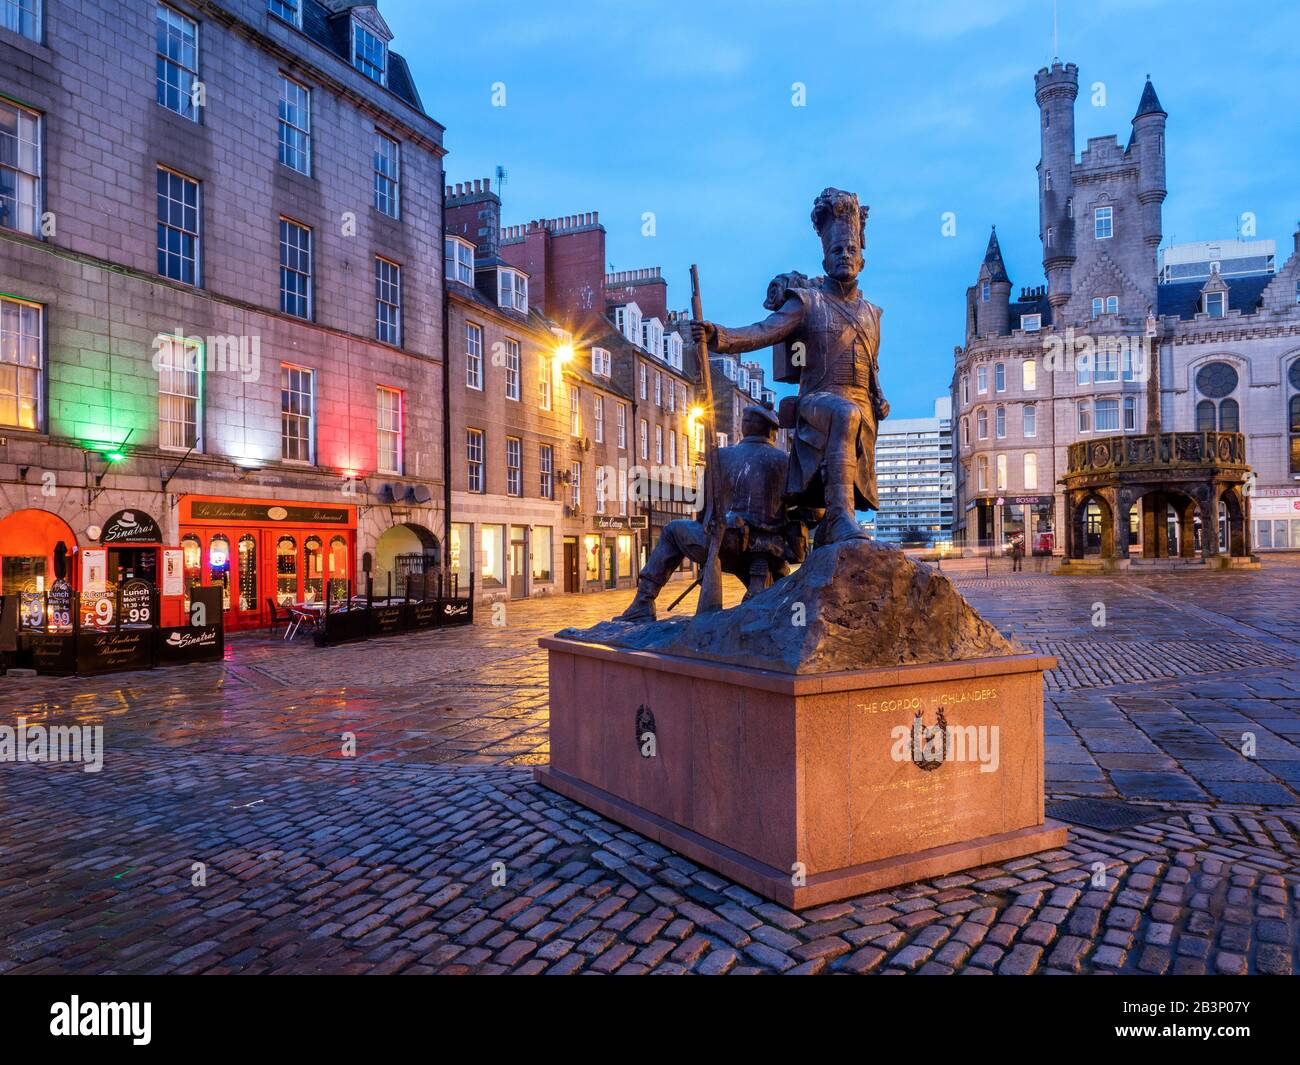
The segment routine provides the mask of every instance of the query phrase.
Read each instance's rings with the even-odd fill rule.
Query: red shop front
[[[356,509],[355,505],[190,496],[181,498],[179,519],[186,589],[197,583],[222,586],[225,627],[232,630],[261,627],[271,623],[270,600],[282,608],[290,604],[321,602],[328,597],[342,598],[354,576]]]

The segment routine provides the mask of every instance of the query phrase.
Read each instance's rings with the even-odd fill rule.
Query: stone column
[[[1201,506],[1202,530],[1202,557],[1206,559],[1217,558],[1219,553],[1218,542],[1218,514],[1219,492],[1217,487],[1212,486],[1203,490],[1198,501]]]
[[[1195,503],[1189,499],[1184,503],[1179,512],[1180,538],[1180,558],[1195,558],[1194,531]]]
[[[1063,495],[1063,501],[1065,520],[1057,524],[1059,546],[1065,559],[1074,559],[1073,548],[1073,530],[1071,517],[1072,511],[1071,494],[1067,490]]]
[[[1128,506],[1127,489],[1120,488],[1108,491],[1107,500],[1111,508],[1110,522],[1111,530],[1112,557],[1118,559],[1128,559],[1130,546],[1127,514]]]
[[[1227,543],[1229,555],[1233,557],[1243,557],[1249,554],[1248,547],[1248,529],[1245,505],[1241,494],[1236,488],[1225,490],[1224,495],[1228,513],[1228,532]]]
[[[1160,492],[1150,492],[1142,497],[1143,549],[1143,557],[1147,559],[1167,557],[1167,546],[1165,524],[1167,520],[1165,495]]]
[[[1100,551],[1100,557],[1107,560],[1116,558],[1115,513],[1115,489],[1102,489],[1096,496],[1099,505],[1101,524]]]

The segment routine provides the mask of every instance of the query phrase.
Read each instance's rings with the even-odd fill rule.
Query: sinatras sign
[[[147,514],[138,510],[122,510],[112,515],[103,525],[100,540],[102,544],[157,544],[162,542],[161,530],[155,520]]]

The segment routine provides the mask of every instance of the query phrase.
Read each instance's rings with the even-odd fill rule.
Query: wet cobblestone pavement
[[[477,625],[327,649],[253,635],[231,638],[226,663],[88,679],[0,680],[0,723],[104,725],[104,770],[85,774],[80,766],[0,763],[0,972],[1000,972],[1293,972],[1300,958],[1300,560],[1269,559],[1263,572],[1072,579],[1026,574],[959,580],[961,591],[993,622],[1032,649],[1058,656],[1062,666],[1047,677],[1046,747],[1048,800],[1099,795],[1151,806],[1154,820],[1116,833],[1073,827],[1066,848],[794,914],[532,783],[529,766],[547,760],[546,668],[536,637],[617,613],[627,592],[508,604],[502,627],[484,610]],[[343,757],[343,734],[355,735],[356,757]],[[207,886],[193,885],[198,862]]]

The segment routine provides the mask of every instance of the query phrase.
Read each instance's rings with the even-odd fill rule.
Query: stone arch
[[[0,587],[0,594],[15,594],[23,590],[27,580],[39,579],[47,589],[56,577],[56,547],[63,542],[65,552],[66,578],[75,583],[77,575],[73,572],[76,537],[69,523],[56,513],[38,508],[19,508],[0,519],[0,559],[8,559],[10,563],[6,568],[16,587]]]
[[[1221,362],[1229,363],[1238,372],[1239,378],[1238,389],[1245,390],[1250,384],[1254,383],[1252,375],[1253,364],[1251,359],[1234,350],[1219,349],[1211,352],[1201,353],[1188,360],[1183,369],[1186,377],[1177,384],[1187,388],[1190,393],[1196,393],[1196,377],[1201,368],[1210,363]],[[1300,350],[1295,353],[1300,355]]]
[[[1228,554],[1232,557],[1245,557],[1251,554],[1248,502],[1239,487],[1233,486],[1224,489],[1219,495],[1219,503],[1226,509]],[[1217,527],[1215,533],[1217,540]]]
[[[1196,523],[1203,510],[1194,487],[1186,485],[1158,485],[1136,493],[1131,506],[1138,508],[1139,518],[1138,525],[1143,559],[1176,557],[1193,558],[1196,552]],[[1176,541],[1171,545],[1168,534],[1168,515],[1171,508],[1176,516]],[[1127,511],[1121,520],[1131,522],[1130,515]]]
[[[1072,500],[1068,517],[1070,544],[1070,556],[1080,560],[1094,553],[1102,558],[1115,558],[1114,509],[1103,489],[1087,489],[1077,493]],[[1094,518],[1090,512],[1093,506],[1098,509]]]
[[[442,556],[441,545],[437,536],[425,526],[410,521],[395,523],[384,530],[376,540],[373,564],[377,588],[380,579],[387,580],[387,575],[391,574],[394,593],[403,594],[407,577],[414,574],[422,574],[437,570],[441,564]]]
[[[1207,427],[1212,431],[1239,432],[1245,397],[1253,381],[1253,365],[1249,359],[1235,352],[1220,350],[1190,359],[1185,368],[1186,378],[1185,383],[1193,414],[1193,423],[1202,432],[1208,425],[1203,411],[1207,406],[1213,410],[1213,425]],[[1202,392],[1197,380],[1203,369],[1216,364],[1226,364],[1236,373],[1236,382],[1232,390],[1219,394]]]

